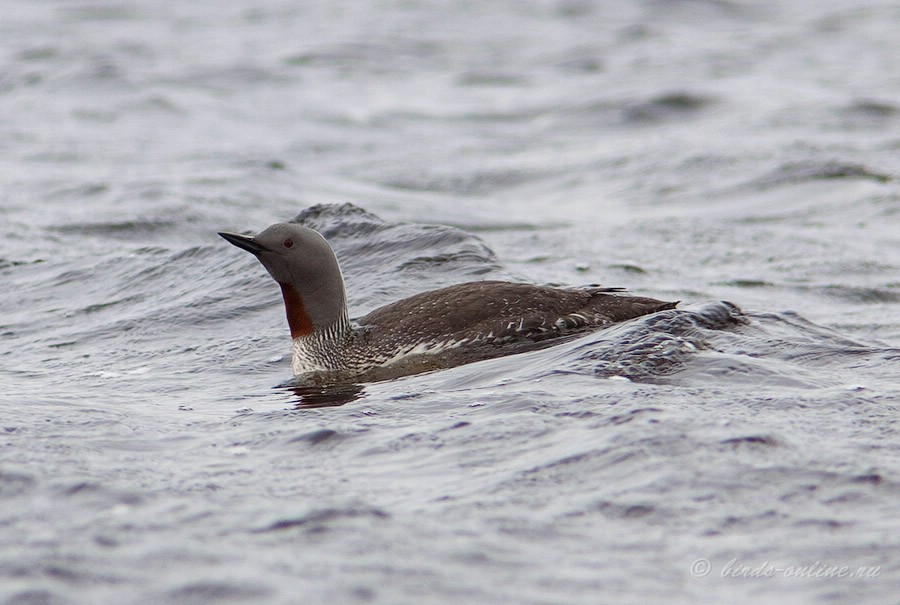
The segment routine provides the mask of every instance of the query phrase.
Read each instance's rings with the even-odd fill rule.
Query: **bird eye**
[[[283,244],[285,248],[291,248],[294,244],[293,240],[289,238],[289,239],[284,240]]]

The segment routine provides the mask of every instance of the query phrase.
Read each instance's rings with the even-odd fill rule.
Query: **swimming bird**
[[[292,370],[297,377],[313,384],[383,380],[520,352],[554,344],[558,339],[673,307],[678,304],[622,294],[623,288],[561,288],[503,281],[473,281],[421,293],[376,309],[353,323],[349,318],[345,285],[337,257],[325,238],[315,230],[293,223],[277,223],[254,236],[223,232],[218,234],[232,244],[253,254],[280,286],[292,339]]]

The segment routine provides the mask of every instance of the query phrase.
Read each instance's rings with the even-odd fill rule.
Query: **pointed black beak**
[[[230,243],[255,255],[268,250],[267,248],[256,241],[253,237],[237,234],[225,232],[219,232],[218,234]]]

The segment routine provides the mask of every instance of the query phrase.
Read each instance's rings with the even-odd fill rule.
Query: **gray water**
[[[900,9],[893,1],[679,1],[321,2],[4,0],[0,27],[0,603],[896,603],[900,588],[900,385]],[[289,339],[277,286],[252,257],[217,238],[216,230],[255,231],[299,214],[329,235],[345,270],[353,316],[410,294],[469,279],[502,278],[566,285],[599,283],[682,304],[678,307],[543,350],[403,379],[316,393],[290,388]]]

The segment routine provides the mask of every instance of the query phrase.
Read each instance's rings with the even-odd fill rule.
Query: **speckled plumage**
[[[618,288],[580,288],[564,289],[530,284],[495,281],[470,282],[418,294],[374,310],[354,324],[349,322],[339,265],[330,248],[316,231],[293,224],[278,224],[254,238],[222,233],[228,241],[257,255],[285,292],[296,291],[302,303],[285,293],[288,318],[293,330],[292,367],[295,374],[316,382],[379,380],[457,365],[546,346],[559,338],[673,307],[678,304],[620,294]],[[314,259],[319,273],[299,280],[312,251],[330,257]],[[312,326],[311,331],[295,329],[300,325]],[[310,292],[310,282],[317,284]]]

